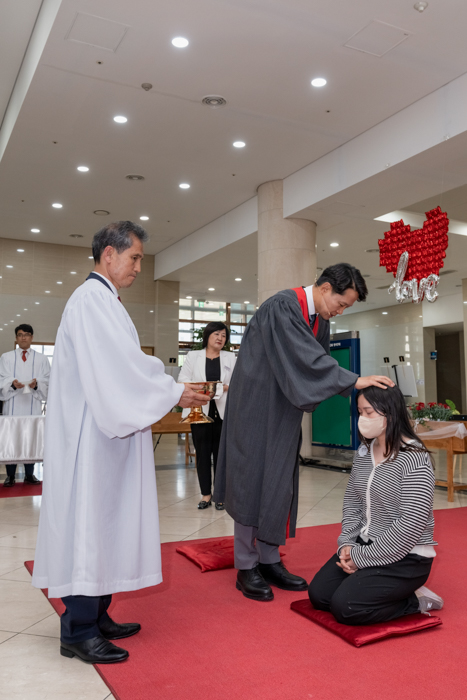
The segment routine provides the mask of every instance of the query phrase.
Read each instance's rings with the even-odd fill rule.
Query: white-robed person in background
[[[214,421],[212,423],[198,424],[192,424],[191,429],[196,455],[196,463],[199,482],[202,498],[198,505],[198,509],[204,509],[210,506],[212,502],[212,487],[213,483],[211,465],[215,474],[228,387],[235,363],[236,357],[234,353],[222,350],[229,339],[229,330],[223,322],[210,322],[205,328],[203,334],[203,349],[188,352],[179,376],[179,382],[219,381],[223,383],[218,394],[210,402],[209,406],[204,406],[202,411]],[[216,510],[224,510],[224,503],[215,503]],[[189,411],[185,410],[182,417],[188,415]]]
[[[165,373],[162,361],[142,352],[135,327],[118,296],[118,290],[131,286],[140,270],[147,233],[139,226],[127,220],[106,226],[94,236],[92,247],[96,269],[73,294],[66,305],[57,334],[51,378],[45,434],[45,478],[32,585],[47,590],[50,597],[61,597],[66,607],[61,619],[61,654],[68,657],[77,656],[88,663],[113,663],[126,659],[129,653],[108,641],[130,636],[140,630],[140,624],[116,624],[107,613],[112,593],[137,590],[162,582],[158,513],[151,426],[177,404],[183,407],[204,404],[208,398],[177,382]]]
[[[41,415],[42,411],[42,402],[47,400],[48,387],[50,372],[50,364],[47,357],[31,348],[33,337],[33,328],[28,324],[21,324],[15,328],[15,340],[19,347],[12,351],[3,354],[0,359],[0,398],[3,402],[3,415],[18,416]],[[24,483],[39,485],[42,483],[34,476],[34,463],[24,463],[25,474]],[[4,487],[11,487],[15,485],[16,470],[17,464],[6,464],[7,477],[4,483]]]

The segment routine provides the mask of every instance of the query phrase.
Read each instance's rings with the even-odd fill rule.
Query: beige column
[[[280,290],[313,284],[315,280],[316,270],[316,223],[303,219],[283,219],[283,182],[279,180],[262,184],[258,189],[258,305]],[[302,422],[302,442],[301,453],[303,457],[312,457],[311,432],[311,415],[305,413]]]
[[[283,182],[279,180],[262,184],[258,189],[258,304],[282,289],[311,285],[314,281],[316,272],[316,223],[303,219],[283,219]]]
[[[179,304],[179,281],[174,281],[156,280],[155,287],[155,354],[166,366],[170,364],[170,359],[175,358],[175,366],[178,366]]]

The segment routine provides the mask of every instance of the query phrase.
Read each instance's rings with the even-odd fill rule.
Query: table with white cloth
[[[425,425],[419,424],[415,424],[415,431],[428,449],[445,450],[447,455],[447,480],[436,480],[435,485],[447,487],[448,502],[454,502],[454,491],[467,489],[467,484],[459,483],[454,484],[454,460],[460,455],[467,453],[467,422],[461,421],[425,421]]]
[[[0,416],[0,463],[31,463],[43,461],[44,445],[44,436],[45,416]]]

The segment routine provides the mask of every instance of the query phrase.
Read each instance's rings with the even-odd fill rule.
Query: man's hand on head
[[[373,375],[365,377],[360,377],[355,384],[355,388],[358,390],[364,389],[370,386],[374,386],[385,389],[389,387],[392,388],[395,384],[389,377],[381,375]]]

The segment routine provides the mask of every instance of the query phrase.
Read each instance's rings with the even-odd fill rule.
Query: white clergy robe
[[[150,425],[163,417],[179,400],[184,388],[165,373],[161,360],[141,352],[137,332],[113,285],[107,280],[110,289],[96,279],[90,279],[76,290],[66,305],[57,335],[46,416],[43,495],[32,585],[47,589],[50,597],[74,595],[98,596],[156,585],[162,581],[157,497],[151,429]]]
[[[29,348],[26,352],[26,361],[22,360],[23,350],[18,349],[3,354],[0,359],[0,399],[4,401],[3,410],[3,415],[42,415],[42,402],[47,399],[48,386],[50,373],[50,363],[46,356]],[[25,389],[13,389],[12,384],[15,379],[25,385]],[[29,385],[33,379],[37,379],[37,389],[30,389]]]

